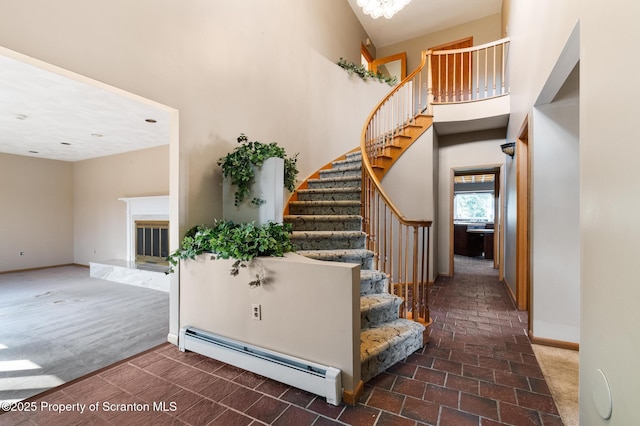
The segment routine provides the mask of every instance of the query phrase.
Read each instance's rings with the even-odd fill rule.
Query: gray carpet
[[[101,280],[89,277],[89,269],[75,266],[67,266],[34,271],[0,274],[0,401],[23,399],[116,362],[166,341],[169,328],[169,293]]]

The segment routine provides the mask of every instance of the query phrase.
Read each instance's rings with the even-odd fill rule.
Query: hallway
[[[527,314],[515,310],[503,285],[497,279],[497,271],[474,259],[457,259],[455,279],[439,279],[430,291],[431,314],[434,321],[430,344],[367,383],[364,394],[357,406],[333,406],[310,394],[196,354],[179,352],[173,345],[165,344],[127,361],[33,399],[38,409],[35,413],[11,413],[0,415],[0,424],[74,424],[79,421],[94,424],[135,424],[252,425],[265,424],[292,425],[444,425],[563,425],[526,334]],[[40,409],[43,402],[92,404],[98,401],[119,404],[134,404],[147,410],[106,411],[101,407],[93,412],[61,414]],[[163,403],[174,410],[154,411],[154,404]]]

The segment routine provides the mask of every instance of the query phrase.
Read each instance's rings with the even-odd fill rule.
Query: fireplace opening
[[[135,263],[139,263],[168,265],[167,258],[169,254],[169,221],[150,221],[135,221],[136,239],[135,245],[136,249]]]

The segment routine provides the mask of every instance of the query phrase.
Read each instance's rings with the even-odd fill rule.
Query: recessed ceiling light
[[[36,151],[31,150],[27,152],[31,153],[35,154],[40,152]]]
[[[24,120],[29,117],[28,116],[23,114],[18,114],[17,113],[16,118],[20,120]]]
[[[71,145],[71,143],[67,142],[61,142],[62,145]]]
[[[144,120],[149,123],[157,123],[157,120],[149,118],[149,119]]]
[[[103,137],[103,135],[98,133],[92,133],[91,136],[98,137],[98,138]]]

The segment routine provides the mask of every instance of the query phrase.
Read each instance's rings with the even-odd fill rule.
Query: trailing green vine
[[[343,57],[337,62],[337,66],[338,65],[347,71],[350,75],[355,74],[361,77],[365,81],[372,78],[380,82],[389,84],[391,86],[397,85],[398,81],[396,76],[389,77],[382,74],[380,72],[374,73],[368,70],[364,65],[346,61]]]
[[[249,141],[247,136],[241,133],[237,140],[240,145],[231,152],[218,160],[217,164],[222,167],[223,177],[231,179],[232,184],[236,186],[236,191],[234,197],[234,204],[237,206],[250,195],[250,186],[254,177],[254,167],[261,167],[265,160],[271,157],[276,157],[284,159],[284,187],[293,192],[296,186],[296,180],[298,172],[297,167],[297,154],[288,157],[284,148],[278,146],[276,142],[267,144],[256,141]],[[251,203],[258,206],[266,202],[258,198],[252,198]]]
[[[166,274],[174,272],[174,267],[182,260],[194,259],[199,255],[205,253],[212,253],[211,259],[236,259],[230,272],[232,276],[238,275],[241,268],[247,267],[249,261],[259,256],[269,256],[282,257],[284,253],[294,251],[294,247],[290,240],[291,230],[291,224],[281,224],[270,222],[262,226],[257,226],[253,223],[236,224],[231,221],[224,220],[215,222],[213,226],[199,225],[192,228],[186,233],[179,248],[167,257],[171,268]],[[256,279],[250,282],[250,286],[258,286],[265,282],[264,274],[256,274]]]

